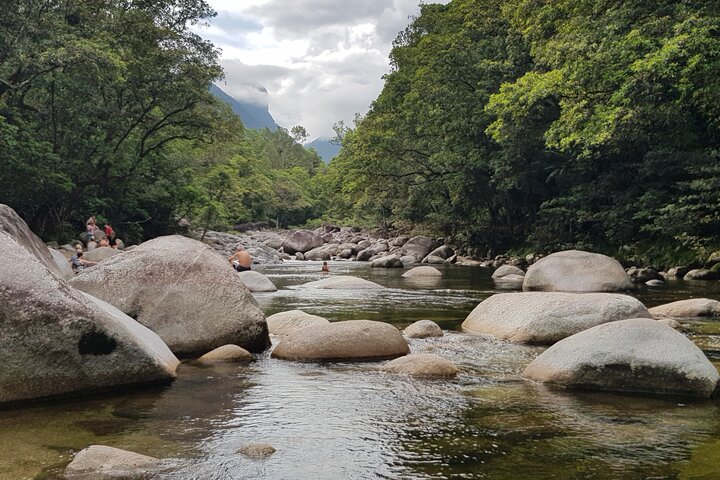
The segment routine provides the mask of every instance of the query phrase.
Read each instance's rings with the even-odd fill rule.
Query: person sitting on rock
[[[109,246],[109,242],[107,238],[103,238],[99,241],[98,246],[99,247],[107,247]]]
[[[70,260],[71,265],[74,272],[77,273],[83,270],[88,267],[93,266],[97,264],[97,262],[87,260],[83,259],[83,250],[78,250],[75,255],[72,256]]]
[[[327,261],[323,261],[322,267],[321,270],[322,273],[329,273],[329,267],[327,263]]]
[[[246,251],[242,245],[238,245],[235,253],[228,258],[228,260],[231,264],[235,270],[239,272],[251,270],[252,260],[250,254]]]

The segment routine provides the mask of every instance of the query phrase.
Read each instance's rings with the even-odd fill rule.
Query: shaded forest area
[[[714,1],[454,0],[447,5],[422,4],[420,15],[396,38],[383,90],[366,114],[350,125],[335,125],[344,150],[326,167],[313,150],[306,150],[286,131],[250,131],[208,92],[208,86],[222,77],[216,48],[189,29],[214,14],[201,0],[123,1],[61,1],[20,0],[7,6],[0,21],[0,202],[11,205],[47,240],[75,237],[90,213],[113,223],[127,238],[138,240],[172,232],[182,217],[203,228],[230,229],[238,223],[266,221],[280,226],[327,223],[353,224],[439,235],[477,255],[580,247],[649,263],[701,260],[720,248],[720,5]]]

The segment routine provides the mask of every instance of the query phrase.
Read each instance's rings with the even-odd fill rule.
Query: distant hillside
[[[240,101],[234,98],[212,83],[209,91],[219,99],[230,105],[232,109],[241,119],[246,128],[253,129],[260,129],[267,128],[272,131],[276,131],[278,127],[273,118],[269,112],[267,102],[263,105]],[[263,88],[259,87],[260,91],[267,95],[267,91]]]
[[[325,137],[320,137],[309,143],[304,146],[307,148],[314,148],[318,153],[325,163],[329,163],[335,156],[337,156],[342,146],[331,143],[329,139]]]

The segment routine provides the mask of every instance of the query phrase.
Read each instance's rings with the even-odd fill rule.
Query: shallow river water
[[[494,286],[489,271],[478,267],[444,267],[441,280],[420,282],[402,278],[403,269],[371,269],[366,263],[330,262],[331,273],[364,277],[389,288],[370,292],[303,289],[297,285],[321,278],[319,262],[290,262],[282,265],[257,267],[279,287],[278,292],[255,295],[266,314],[297,308],[332,320],[369,319],[388,322],[402,328],[419,319],[433,319],[447,332],[440,339],[408,340],[413,353],[432,352],[452,360],[463,372],[454,380],[421,380],[381,373],[375,363],[335,364],[303,364],[270,359],[268,350],[254,364],[205,366],[185,361],[178,370],[179,378],[169,386],[0,411],[0,479],[58,479],[73,453],[91,444],[104,444],[168,459],[167,479],[419,479],[423,478],[552,479],[606,478],[617,479],[720,479],[720,400],[701,400],[553,390],[522,380],[519,373],[544,349],[513,344],[459,332],[459,325],[478,302],[496,292],[517,289],[516,285]],[[633,293],[648,306],[691,297],[720,298],[720,282],[677,282],[651,289],[644,287]],[[720,321],[684,322],[691,337],[720,366]],[[278,451],[266,460],[252,460],[235,452],[249,442],[271,443]]]

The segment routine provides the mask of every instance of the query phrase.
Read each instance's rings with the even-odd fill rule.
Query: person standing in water
[[[329,267],[327,263],[327,261],[323,261],[322,267],[321,270],[322,273],[329,273]]]
[[[234,269],[239,272],[251,270],[252,260],[250,255],[244,248],[240,243],[236,248],[236,252],[232,255],[228,257],[228,261],[230,262]]]

